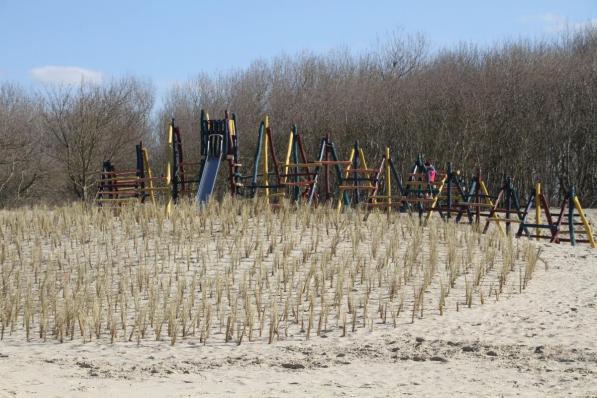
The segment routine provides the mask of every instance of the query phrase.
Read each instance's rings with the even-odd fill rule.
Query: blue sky
[[[292,54],[304,50],[321,53],[334,48],[347,47],[358,52],[374,46],[377,40],[392,30],[424,34],[435,48],[454,45],[464,41],[487,45],[506,39],[550,37],[567,28],[574,28],[589,23],[597,25],[597,0],[479,0],[345,1],[306,0],[201,1],[53,0],[0,0],[0,81],[15,81],[25,86],[36,86],[43,83],[80,81],[82,74],[87,80],[98,81],[129,74],[150,79],[161,92],[172,83],[190,78],[201,72],[215,73],[248,66],[254,59],[267,59],[283,53]]]

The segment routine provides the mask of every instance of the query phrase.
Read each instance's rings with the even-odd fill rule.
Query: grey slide
[[[207,159],[201,176],[196,198],[197,203],[200,204],[207,202],[209,198],[213,192],[215,185],[221,160],[219,156],[215,157],[211,157]]]

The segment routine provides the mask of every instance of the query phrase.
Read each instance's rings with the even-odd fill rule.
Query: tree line
[[[215,75],[201,74],[171,88],[155,109],[155,91],[149,83],[130,76],[100,85],[50,87],[35,92],[7,82],[0,85],[0,204],[9,205],[30,202],[54,202],[92,199],[102,160],[112,160],[118,168],[129,169],[134,166],[134,144],[142,139],[150,149],[154,173],[163,172],[165,127],[173,115],[182,131],[186,159],[199,160],[199,111],[206,108],[212,117],[221,117],[225,109],[236,112],[243,165],[250,169],[260,120],[268,114],[280,157],[284,151],[289,130],[295,123],[305,138],[309,154],[315,158],[320,138],[328,132],[345,158],[353,142],[358,140],[373,164],[381,158],[384,146],[389,145],[398,164],[405,172],[421,153],[441,170],[450,162],[468,177],[479,169],[490,186],[496,191],[505,176],[511,176],[525,197],[538,178],[554,202],[573,184],[587,207],[597,205],[597,27],[580,31],[567,32],[552,40],[513,40],[482,48],[470,43],[444,49],[433,49],[423,36],[392,34],[374,49],[358,54],[341,49],[324,54],[303,53],[256,61],[244,69]]]

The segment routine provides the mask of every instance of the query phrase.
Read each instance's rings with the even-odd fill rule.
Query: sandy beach
[[[541,249],[540,262],[528,287],[521,292],[513,291],[470,308],[447,308],[443,316],[430,310],[413,323],[403,319],[396,328],[386,325],[358,329],[344,337],[338,329],[309,339],[296,335],[270,344],[264,339],[240,344],[215,340],[204,345],[195,338],[182,339],[174,347],[165,341],[116,342],[111,345],[102,341],[26,342],[20,335],[6,336],[0,344],[0,397],[92,397],[119,396],[160,397],[227,396],[259,397],[300,396],[333,396],[362,397],[419,396],[428,397],[451,396],[496,397],[510,396],[589,397],[597,396],[597,260],[597,251],[585,245],[577,246],[537,243]]]

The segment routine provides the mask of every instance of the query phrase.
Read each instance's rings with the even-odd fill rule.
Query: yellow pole
[[[429,219],[433,211],[437,205],[440,195],[444,185],[448,175],[444,175],[444,176],[441,180],[439,185],[438,194],[433,197],[433,200],[429,209],[425,220],[425,224]]]
[[[588,239],[592,248],[596,248],[596,244],[595,239],[593,235],[592,229],[586,217],[583,209],[577,196],[574,196],[573,200],[576,208],[581,218],[585,231],[588,236]]]
[[[492,209],[494,205],[493,202],[489,196],[489,193],[484,181],[480,181],[480,186],[484,196],[486,197],[489,205],[490,205]],[[496,214],[494,212],[492,219],[494,219],[495,220],[499,230],[502,235],[504,235],[504,231],[500,223],[500,217]]]
[[[541,191],[541,186],[540,182],[537,182],[535,186],[535,197],[536,219],[536,223],[537,225],[541,223],[541,203],[540,199]],[[536,230],[537,240],[541,239],[540,238],[540,228],[537,227]]]
[[[166,159],[167,159],[166,165],[165,176],[166,185],[169,190],[170,194],[167,201],[166,206],[166,215],[169,216],[171,212],[173,200],[173,196],[171,184],[171,179],[173,160],[173,150],[174,146],[173,141],[174,136],[173,125],[174,124],[170,123],[168,128],[167,139],[167,143],[166,147],[167,153]]]
[[[286,182],[287,178],[291,155],[292,154],[293,138],[293,131],[291,130],[289,135],[289,139],[286,158],[285,160],[284,171],[284,182]]]
[[[233,118],[229,119],[229,127],[231,134],[232,137],[236,136],[235,135],[235,123]]]
[[[368,170],[368,168],[366,160],[363,149],[361,148],[359,148],[359,155],[362,160],[362,167],[366,170]],[[373,185],[372,180],[371,182],[370,178],[367,185],[370,187],[374,186]],[[370,173],[368,171],[364,173],[366,174],[369,178],[370,177]],[[372,201],[375,202],[375,200]]]
[[[388,208],[391,208],[392,201],[391,194],[391,179],[390,158],[390,148],[386,146],[385,155],[385,162],[386,162],[385,166],[386,172],[385,171],[386,177],[386,191]]]
[[[142,151],[144,167],[146,171],[146,177],[147,181],[146,183],[149,189],[151,201],[154,206],[155,204],[155,196],[153,182],[153,177],[151,169],[149,165],[148,157],[148,153],[146,149],[143,149]]]
[[[359,148],[359,154],[362,160],[362,164],[364,169],[368,169],[368,168],[364,153],[362,148]],[[372,184],[370,180],[369,182],[369,186],[372,186]]]
[[[268,154],[269,142],[268,138],[269,126],[269,121],[268,116],[265,116],[264,127],[264,131],[265,135],[264,140],[264,178],[263,176],[264,185],[267,187],[269,186],[269,175]],[[269,197],[269,188],[266,188],[265,191],[267,197]]]

